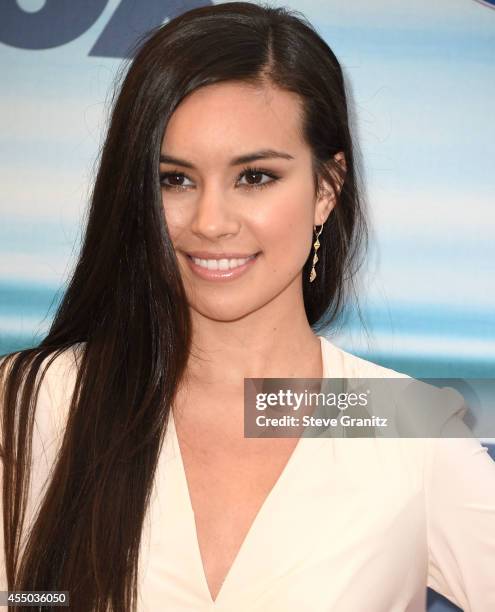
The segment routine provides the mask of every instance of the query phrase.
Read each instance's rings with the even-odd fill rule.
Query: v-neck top
[[[427,585],[463,609],[475,612],[495,611],[495,466],[486,449],[476,438],[371,438],[301,437],[279,477],[260,508],[213,602],[201,560],[195,521],[172,410],[159,460],[141,539],[138,582],[138,612],[165,610],[173,612],[358,612],[425,612]],[[57,376],[47,377],[38,402],[33,448],[37,483],[48,472],[61,438],[54,435],[63,430],[68,394],[67,377],[59,368]],[[324,336],[320,336],[324,378],[387,378],[407,376],[343,351]],[[0,535],[0,590],[6,590],[3,563],[3,535]],[[454,402],[447,411],[450,416],[463,415],[464,404]],[[33,504],[42,489],[30,491]]]

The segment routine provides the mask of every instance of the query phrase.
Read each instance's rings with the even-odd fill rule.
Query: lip
[[[236,252],[238,253],[229,252],[231,253],[226,252],[216,253],[205,251],[196,251],[192,252],[186,252],[185,254],[191,257],[194,257],[202,259],[218,259],[216,260],[225,259],[241,259],[250,257],[257,254],[255,253],[248,253],[250,254]]]
[[[233,269],[223,270],[208,270],[196,264],[193,260],[190,255],[186,254],[186,258],[189,266],[193,273],[201,279],[213,281],[226,281],[236,279],[248,271],[256,262],[260,253],[257,253],[244,264]],[[242,258],[240,257],[218,257],[218,259]],[[216,259],[217,257],[213,257],[210,254],[210,257],[200,257],[204,259]]]

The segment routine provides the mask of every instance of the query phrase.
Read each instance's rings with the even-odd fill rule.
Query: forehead
[[[248,151],[266,147],[283,147],[294,150],[305,146],[302,134],[302,106],[300,98],[295,94],[270,85],[256,86],[241,82],[225,82],[203,87],[188,95],[177,108],[169,120],[164,136],[162,150],[170,154],[175,152],[197,157],[202,153],[223,155],[238,154],[240,149]]]

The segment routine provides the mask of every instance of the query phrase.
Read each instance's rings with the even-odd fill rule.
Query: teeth
[[[233,269],[240,266],[244,264],[253,257],[238,259],[219,259],[221,260],[213,259],[203,259],[192,257],[192,260],[198,265],[206,269],[211,270],[224,270]]]

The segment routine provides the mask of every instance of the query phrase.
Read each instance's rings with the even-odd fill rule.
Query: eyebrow
[[[278,158],[285,159],[295,159],[292,155],[284,152],[271,149],[263,149],[232,158],[229,164],[230,166],[234,166],[251,162],[262,159]],[[160,154],[160,163],[168,163],[180,165],[191,169],[195,169],[193,164],[186,160],[164,154]]]

